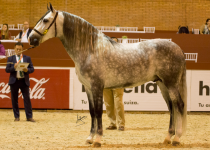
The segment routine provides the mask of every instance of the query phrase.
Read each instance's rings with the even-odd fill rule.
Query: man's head
[[[115,37],[110,37],[116,42],[118,42],[118,39]]]
[[[15,49],[14,47],[16,55],[19,55],[23,53],[21,52],[23,48],[23,44],[21,42],[17,42],[15,45]],[[22,53],[19,53],[20,52]]]
[[[26,20],[23,25],[23,29],[26,30],[29,28],[29,24]]]

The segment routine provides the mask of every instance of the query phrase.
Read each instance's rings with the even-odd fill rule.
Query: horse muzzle
[[[33,35],[31,36],[29,36],[29,44],[34,47],[39,46],[40,42],[38,41],[40,41],[40,37]]]

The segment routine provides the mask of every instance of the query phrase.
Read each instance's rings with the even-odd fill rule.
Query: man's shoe
[[[105,129],[107,130],[116,130],[118,128],[115,126],[110,126]]]
[[[118,130],[123,131],[124,131],[124,126],[119,126]]]
[[[20,119],[19,118],[15,118],[14,122],[15,121],[20,121]]]
[[[34,122],[36,121],[32,118],[27,118],[27,121]]]

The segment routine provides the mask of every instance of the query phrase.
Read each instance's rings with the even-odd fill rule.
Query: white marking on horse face
[[[42,33],[49,27],[53,20],[55,16],[55,11],[54,13],[50,12],[43,18],[43,20],[46,19],[49,21],[46,23],[45,24],[42,20],[41,26],[42,27],[40,27],[42,32],[40,33]],[[55,30],[54,32],[55,28],[53,28],[53,25],[55,24],[53,24],[48,31],[47,34],[44,35],[42,39],[42,43],[43,42],[49,39],[50,38],[54,37],[55,35]]]
[[[51,22],[52,22],[53,18],[53,14],[54,13],[50,12],[41,20],[40,20],[34,28],[37,30],[41,33],[43,33],[45,29],[47,29]],[[42,21],[45,19],[49,20],[49,22],[45,23]]]
[[[49,12],[43,19],[39,21],[39,22],[35,27],[35,29],[39,31],[41,33],[42,33],[49,27],[53,20],[55,16],[56,12],[52,13],[53,12]],[[56,19],[56,23],[57,37],[58,37],[62,36],[63,30],[62,32],[63,28],[63,24],[64,16],[63,17],[62,12],[59,12],[57,17]],[[40,43],[42,43],[51,38],[55,37],[55,22],[54,22],[48,31],[47,34],[41,37],[40,35],[37,36],[40,36],[40,41],[41,39]],[[44,23],[43,20],[44,19],[50,20],[46,23]],[[33,31],[32,35],[33,34],[39,34]]]
[[[42,33],[46,30],[44,29],[47,29],[53,20],[54,13],[50,12],[41,20],[40,20],[34,28],[35,29],[41,33]],[[38,38],[39,36],[39,43],[41,43],[52,37],[52,30],[53,29],[49,30],[47,34],[43,36],[39,35],[38,33],[33,30],[32,31],[29,36],[30,37],[32,35],[37,35]],[[47,19],[50,21],[46,23],[45,22],[44,24],[43,19]]]

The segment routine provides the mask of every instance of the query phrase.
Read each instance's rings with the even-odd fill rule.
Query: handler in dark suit
[[[35,122],[33,118],[32,109],[29,92],[29,88],[30,84],[29,79],[29,74],[34,72],[34,68],[30,57],[25,55],[21,55],[23,54],[18,52],[21,52],[23,48],[23,44],[19,42],[15,44],[15,51],[16,55],[9,57],[7,62],[11,62],[14,64],[7,64],[6,68],[6,72],[9,73],[10,73],[9,84],[10,85],[12,102],[13,109],[15,120],[13,121],[19,121],[20,119],[19,120],[20,114],[19,116],[18,97],[18,92],[20,88],[24,99],[24,104],[27,121]],[[23,71],[15,71],[16,68],[18,63],[22,63],[20,62],[25,62],[29,63],[29,66],[28,67],[23,69]]]

